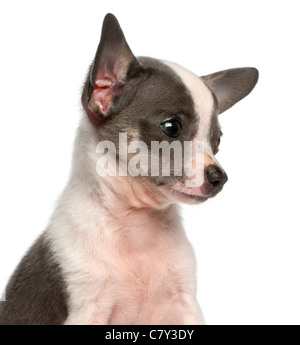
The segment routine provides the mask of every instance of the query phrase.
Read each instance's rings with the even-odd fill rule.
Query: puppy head
[[[100,143],[111,143],[116,149],[103,151],[103,146],[97,151],[111,161],[115,161],[118,171],[113,178],[115,182],[122,180],[123,188],[127,183],[141,192],[169,202],[181,201],[191,203],[204,201],[218,193],[227,181],[227,175],[215,158],[220,142],[221,133],[218,116],[251,92],[258,80],[258,71],[254,68],[238,68],[219,72],[203,77],[199,77],[177,64],[144,57],[136,58],[129,47],[117,20],[109,13],[104,20],[101,39],[93,63],[90,68],[82,96],[82,103],[90,121],[96,127]],[[186,168],[185,162],[189,162],[189,169]]]

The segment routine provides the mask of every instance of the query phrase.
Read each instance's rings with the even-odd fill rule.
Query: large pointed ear
[[[215,95],[217,99],[219,113],[224,112],[236,103],[248,95],[252,90],[256,84],[258,79],[258,70],[254,68],[236,68],[222,71],[202,77],[202,78],[206,84]]]
[[[104,19],[102,30],[101,39],[85,85],[82,97],[82,103],[90,119],[93,123],[98,124],[99,120],[120,108],[121,101],[129,93],[124,90],[130,79],[137,75],[140,70],[140,66],[137,60],[133,54],[127,43],[121,28],[115,16],[111,14],[107,14]]]

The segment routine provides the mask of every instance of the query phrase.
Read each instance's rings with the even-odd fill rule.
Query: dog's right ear
[[[82,98],[82,103],[92,123],[96,124],[100,124],[102,119],[111,114],[121,110],[129,101],[129,97],[130,93],[127,87],[131,79],[137,75],[141,68],[137,60],[133,54],[127,43],[121,28],[115,16],[111,14],[107,14],[104,19],[102,30],[101,39],[83,91]]]
[[[245,97],[250,93],[257,83],[259,74],[256,68],[247,67],[245,68],[238,68],[230,69],[211,74],[203,77],[202,78],[206,84],[214,94],[217,100],[219,114],[225,111]]]

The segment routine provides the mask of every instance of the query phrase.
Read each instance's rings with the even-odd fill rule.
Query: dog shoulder
[[[49,246],[49,242],[45,237],[45,235],[41,235],[25,256],[13,274],[7,286],[6,293],[6,300],[2,302],[0,306],[0,324],[20,324],[24,325],[35,324],[62,324],[67,317],[67,295],[59,264],[56,262],[55,257]]]

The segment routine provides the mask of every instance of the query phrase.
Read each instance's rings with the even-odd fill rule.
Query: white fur
[[[171,204],[166,193],[157,188],[119,177],[110,177],[100,178],[96,173],[96,164],[98,157],[96,153],[97,139],[96,129],[84,115],[75,144],[74,161],[71,178],[60,200],[47,232],[52,248],[61,265],[69,296],[69,316],[65,324],[203,324],[203,318],[196,299],[196,283],[194,254],[182,228],[180,217],[176,206]]]

